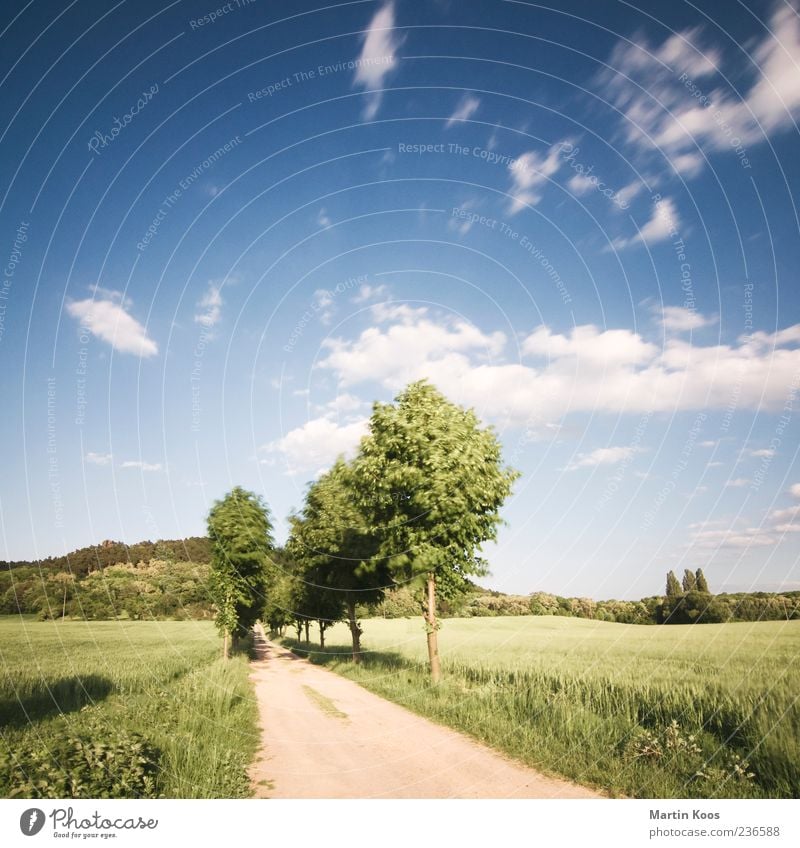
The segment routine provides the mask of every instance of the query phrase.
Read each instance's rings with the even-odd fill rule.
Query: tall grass
[[[435,688],[428,681],[422,624],[412,620],[368,620],[364,626],[365,663],[359,667],[347,661],[346,631],[338,626],[325,636],[330,647],[324,654],[313,648],[310,656],[378,693],[441,723],[460,729],[536,767],[620,794],[641,797],[794,797],[800,796],[800,669],[800,621],[691,626],[649,627],[572,619],[533,617],[526,618],[446,620],[440,634],[445,680]]]
[[[6,767],[0,770],[0,794],[9,795],[22,786],[31,794],[35,776],[15,752],[24,752],[28,761],[49,763],[41,792],[64,791],[63,772],[67,770],[76,742],[86,737],[101,746],[107,739],[111,752],[106,759],[126,757],[126,748],[134,752],[136,740],[144,740],[155,758],[152,794],[167,797],[245,797],[251,793],[246,770],[257,746],[257,711],[248,677],[247,656],[239,656],[226,663],[219,659],[220,642],[211,624],[204,622],[32,622],[11,618],[0,621],[0,726],[2,730],[0,753]],[[86,791],[102,792],[104,777],[100,773]],[[108,767],[108,786],[113,782],[113,767]]]

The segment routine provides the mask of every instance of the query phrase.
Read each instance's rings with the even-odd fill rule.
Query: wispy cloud
[[[94,336],[110,344],[118,353],[130,353],[146,359],[158,353],[158,346],[147,334],[146,329],[126,311],[129,302],[123,303],[121,294],[113,291],[114,298],[106,297],[102,299],[88,298],[83,300],[67,302],[66,309],[69,315],[74,318]]]
[[[356,61],[357,65],[354,80],[355,84],[367,90],[367,102],[363,112],[363,120],[370,121],[374,119],[380,107],[383,92],[377,89],[383,86],[385,78],[397,65],[396,52],[402,42],[394,29],[395,15],[393,2],[389,2],[376,12],[364,34],[362,49]]]
[[[388,289],[386,285],[371,285],[365,282],[359,289],[356,295],[352,298],[352,302],[358,304],[362,304],[381,297],[385,297],[388,293]]]
[[[522,154],[509,165],[509,173],[511,180],[511,186],[509,190],[510,199],[508,209],[509,215],[514,215],[527,206],[535,206],[541,199],[541,194],[550,177],[558,171],[562,163],[562,144],[558,143],[551,146],[545,154],[530,151]]]
[[[631,457],[641,450],[631,446],[615,446],[609,447],[599,448],[589,453],[583,453],[578,455],[566,468],[567,471],[572,471],[588,467],[594,467],[602,465],[616,464]]]
[[[621,134],[643,155],[665,157],[681,176],[690,178],[698,175],[705,165],[705,153],[728,151],[741,156],[735,147],[759,144],[778,132],[792,128],[800,115],[800,19],[793,5],[775,2],[764,36],[746,46],[752,62],[746,69],[754,77],[750,85],[741,85],[737,92],[717,83],[724,64],[722,54],[715,48],[706,46],[708,33],[701,26],[675,33],[655,47],[642,37],[620,42],[614,49],[608,61],[609,67],[600,72],[597,79],[609,100],[625,115]]]
[[[90,464],[101,466],[107,466],[112,462],[113,458],[112,454],[108,453],[103,454],[89,451],[84,457],[84,461]]]
[[[198,301],[196,305],[197,309],[202,311],[196,313],[194,317],[195,322],[205,327],[210,328],[216,325],[220,321],[223,302],[221,294],[222,284],[213,281],[209,281],[206,292]]]
[[[717,324],[719,319],[717,315],[705,316],[693,309],[679,306],[666,306],[654,305],[652,309],[653,313],[660,321],[666,331],[679,333],[692,331]]]
[[[446,123],[445,128],[447,129],[458,123],[468,120],[478,109],[481,103],[480,99],[466,93],[461,99]]]
[[[674,202],[668,198],[664,198],[653,205],[650,217],[634,236],[627,238],[618,238],[613,240],[610,248],[618,250],[639,244],[652,245],[664,241],[678,234],[680,225],[680,218]]]
[[[162,470],[162,465],[159,463],[150,463],[138,460],[129,460],[121,463],[119,467],[122,469],[137,469],[146,472],[157,472]]]

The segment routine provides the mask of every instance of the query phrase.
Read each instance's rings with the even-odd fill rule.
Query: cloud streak
[[[94,336],[108,343],[119,353],[128,353],[144,358],[155,356],[158,352],[158,345],[148,336],[144,326],[129,314],[119,296],[114,299],[107,298],[99,299],[90,298],[67,303],[66,308],[68,314],[74,318]]]

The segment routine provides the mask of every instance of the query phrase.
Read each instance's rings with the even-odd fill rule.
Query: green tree
[[[711,593],[708,585],[707,580],[703,572],[702,568],[698,568],[696,572],[695,578],[696,582],[696,591],[704,593]]]
[[[385,562],[375,558],[377,544],[374,535],[367,530],[363,511],[358,507],[352,468],[340,458],[330,470],[309,487],[302,512],[291,517],[291,534],[286,546],[316,594],[314,619],[333,620],[339,603],[344,605],[351,634],[353,661],[361,661],[360,638],[363,632],[356,613],[357,604],[372,604],[381,600],[390,580]],[[316,614],[324,607],[327,611],[322,615]]]
[[[519,473],[502,465],[500,444],[492,428],[481,428],[476,414],[450,402],[426,380],[411,384],[390,404],[375,403],[368,436],[363,439],[355,465],[357,481],[355,491],[372,533],[380,540],[376,560],[388,563],[396,583],[423,582],[426,588],[423,615],[426,626],[431,673],[434,682],[440,678],[437,633],[436,594],[449,599],[469,589],[468,577],[487,574],[486,564],[478,555],[481,543],[495,539],[500,521],[499,511]]]
[[[689,569],[685,569],[682,584],[683,591],[688,593],[696,590],[696,575]]]
[[[211,590],[217,610],[216,623],[223,635],[223,656],[228,658],[230,650],[230,639],[253,626],[263,612],[268,581],[269,556],[273,547],[272,528],[268,510],[261,497],[238,486],[214,504],[207,518],[208,534],[212,541],[212,571]]]
[[[668,598],[673,597],[678,597],[681,593],[681,586],[673,570],[670,570],[667,575],[666,582],[666,595]]]

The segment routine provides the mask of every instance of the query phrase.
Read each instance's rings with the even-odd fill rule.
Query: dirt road
[[[261,658],[253,663],[252,675],[259,704],[263,746],[251,771],[257,797],[274,798],[581,798],[598,797],[594,792],[569,782],[553,779],[512,761],[463,735],[433,723],[371,693],[352,682],[296,656],[256,634]]]

